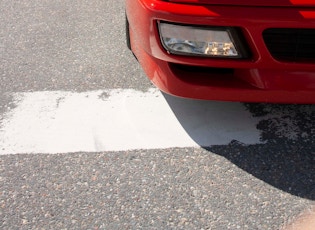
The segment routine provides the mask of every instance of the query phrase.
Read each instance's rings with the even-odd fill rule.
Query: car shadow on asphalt
[[[189,136],[199,145],[203,148],[213,153],[221,155],[237,166],[259,179],[283,191],[293,195],[311,200],[315,200],[315,105],[291,105],[269,104],[214,102],[196,101],[178,98],[164,94],[165,98],[176,117]],[[226,144],[211,144],[207,145],[205,141],[212,131],[196,130],[195,124],[202,125],[201,120],[204,124],[205,129],[209,129],[209,122],[212,122],[215,127],[221,127],[226,130],[225,133],[229,135],[229,131],[226,125],[226,119],[221,119],[217,116],[216,120],[205,118],[201,111],[208,111],[206,116],[210,115],[212,110],[216,110],[215,107],[220,106],[222,115],[231,113],[235,115],[239,115],[239,113],[235,113],[235,105],[241,105],[250,115],[256,121],[255,128],[259,133],[259,139],[260,143],[243,143],[242,136],[246,135],[255,134],[250,128],[242,128],[239,133],[234,133],[235,139]],[[227,125],[240,124],[244,124],[244,118],[234,116],[233,121],[229,120]],[[246,118],[250,124],[252,119]]]

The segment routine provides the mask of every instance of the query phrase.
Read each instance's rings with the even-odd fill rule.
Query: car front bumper
[[[289,8],[254,7],[197,5],[178,4],[153,0],[126,0],[126,12],[130,27],[131,47],[147,75],[156,86],[163,91],[176,96],[200,99],[233,101],[256,102],[297,103],[315,103],[315,58],[291,60],[280,60],[270,52],[263,37],[263,33],[270,28],[299,29],[303,28],[315,31],[315,9],[309,9],[293,7]],[[188,25],[224,27],[234,27],[240,30],[250,54],[249,58],[241,59],[201,57],[171,54],[166,51],[161,43],[158,27],[159,21]],[[315,44],[310,44],[311,52],[315,52]]]

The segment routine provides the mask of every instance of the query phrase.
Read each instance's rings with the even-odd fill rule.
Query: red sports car
[[[127,44],[137,58],[147,75],[156,86],[166,93],[182,97],[211,100],[254,102],[297,103],[315,103],[315,0],[126,0],[126,24]]]

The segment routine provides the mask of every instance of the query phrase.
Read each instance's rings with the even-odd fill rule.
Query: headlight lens
[[[231,33],[232,28],[226,27],[202,27],[188,26],[159,22],[159,30],[162,44],[167,51],[173,54],[186,55],[198,55],[212,57],[232,57],[237,58],[242,56],[233,41]]]

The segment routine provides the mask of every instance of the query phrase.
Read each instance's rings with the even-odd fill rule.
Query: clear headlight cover
[[[179,25],[160,22],[159,25],[159,29],[161,41],[165,49],[169,52],[173,54],[186,55],[198,55],[212,57],[235,57],[233,58],[241,57],[240,53],[233,42],[232,36],[229,27],[199,27]]]

